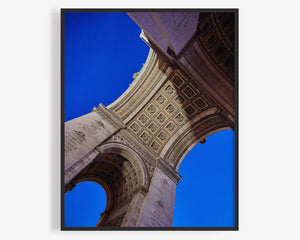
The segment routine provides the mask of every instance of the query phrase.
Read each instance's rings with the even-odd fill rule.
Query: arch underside
[[[106,208],[103,214],[106,217],[102,217],[96,226],[120,226],[130,203],[135,195],[141,190],[145,191],[149,184],[148,174],[145,169],[141,161],[136,154],[132,152],[132,149],[119,143],[107,143],[102,145],[98,148],[101,152],[98,157],[84,169],[74,178],[70,182],[66,187],[66,189],[71,188],[68,186],[74,186],[79,183],[85,181],[92,181],[97,183],[103,187],[106,193],[107,199],[107,203]],[[126,157],[130,159],[129,161]]]
[[[200,141],[217,130],[230,129],[232,125],[224,115],[222,111],[209,95],[197,87],[196,83],[186,75],[179,69],[175,69],[168,75],[160,79],[160,88],[153,92],[146,102],[135,109],[136,113],[127,123],[127,132],[141,144],[133,147],[137,149],[144,147],[154,155],[164,160],[176,171],[178,170],[178,164],[195,143]],[[151,83],[148,78],[138,80]],[[139,91],[145,91],[142,87]],[[116,110],[115,114],[120,114]],[[120,119],[123,116],[119,115]]]
[[[151,31],[143,28],[143,17],[147,17],[150,13],[128,13],[143,30],[151,48],[145,64],[129,88],[121,97],[108,107],[113,112],[127,125],[127,130],[144,146],[156,156],[166,161],[176,172],[183,158],[195,144],[214,132],[226,129],[234,129],[234,56],[235,52],[234,43],[235,39],[234,26],[234,13],[199,13],[195,27],[195,33],[181,50],[181,51],[174,55],[159,45],[151,35]],[[164,12],[151,14],[151,18],[166,19],[166,28],[168,21]],[[171,41],[177,41],[170,31],[168,36]],[[181,17],[188,19],[191,15],[182,13]],[[176,23],[180,29],[180,23]],[[174,17],[178,16],[174,12]],[[167,16],[172,18],[171,14]]]
[[[205,143],[207,137],[217,132],[230,129],[230,127],[225,123],[223,118],[217,114],[212,115],[204,117],[195,123],[192,128],[185,131],[181,134],[177,136],[173,143],[171,147],[169,147],[164,156],[167,161],[171,163],[171,164],[177,172],[184,158],[188,153],[196,144],[200,142]]]

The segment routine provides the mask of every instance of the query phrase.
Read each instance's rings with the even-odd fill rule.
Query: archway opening
[[[179,169],[182,178],[177,186],[175,204],[173,227],[233,227],[234,223],[235,189],[234,190],[235,183],[234,178],[235,174],[234,135],[234,131],[230,130],[226,130],[214,134],[208,137],[205,144],[197,144],[186,156]]]
[[[106,194],[103,188],[97,183],[89,181],[83,181],[85,182],[78,183],[74,189],[70,191],[65,194],[65,227],[95,227],[100,218],[100,214],[104,211],[107,203],[107,199]]]
[[[107,198],[106,208],[101,211],[101,219],[99,215],[98,221],[92,223],[94,227],[111,226],[121,226],[124,217],[128,210],[130,210],[130,203],[142,185],[142,181],[140,172],[137,172],[137,166],[120,154],[111,152],[112,151],[119,151],[116,149],[110,149],[108,152],[100,154],[95,160],[84,169],[73,179],[67,184],[65,188],[67,191],[72,189],[73,186],[84,181],[93,181],[101,185],[105,191]],[[86,227],[88,223],[83,218],[76,227]],[[81,195],[86,193],[82,192],[74,196],[80,199]],[[84,197],[90,198],[94,198],[92,191],[92,194]],[[94,211],[92,205],[90,211]],[[66,200],[65,205],[69,204]],[[99,210],[94,209],[95,212]],[[68,226],[66,221],[66,226]]]

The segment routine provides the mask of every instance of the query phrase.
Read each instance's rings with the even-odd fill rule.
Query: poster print
[[[61,230],[235,230],[238,230],[238,174],[237,141],[238,122],[237,115],[237,91],[238,9],[152,10],[135,10],[61,9],[62,91],[62,211]]]

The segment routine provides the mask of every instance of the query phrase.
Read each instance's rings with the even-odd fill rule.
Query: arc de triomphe
[[[172,225],[176,185],[181,177],[177,171],[186,154],[199,142],[204,143],[207,136],[222,130],[235,128],[235,82],[237,37],[234,24],[237,24],[237,11],[213,13],[185,12],[129,12],[128,14],[142,29],[141,37],[150,47],[150,51],[142,70],[134,75],[134,80],[128,89],[114,102],[106,107],[101,104],[90,113],[66,122],[64,132],[65,149],[64,161],[65,165],[64,174],[65,192],[73,189],[77,183],[88,180],[99,183],[105,190],[107,197],[107,206],[96,226],[147,227],[171,227]]]

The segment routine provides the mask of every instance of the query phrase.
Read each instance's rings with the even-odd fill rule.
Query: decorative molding
[[[145,147],[139,140],[128,131],[126,130],[121,130],[115,134],[105,142],[103,144],[111,142],[119,142],[124,144],[128,146],[132,149],[139,155],[140,155],[145,165],[146,163],[146,165],[148,169],[150,165],[154,167],[155,163],[156,156],[147,149]]]
[[[146,62],[141,70],[138,75],[127,90],[113,103],[108,106],[108,109],[110,109],[118,115],[124,122],[124,123],[128,123],[137,113],[140,107],[145,106],[154,93],[158,90],[165,81],[168,75],[172,73],[172,68],[170,64],[164,60],[159,56],[150,48],[150,50]],[[151,78],[151,81],[146,80]]]
[[[98,114],[102,117],[113,126],[117,128],[125,128],[125,126],[126,126],[118,116],[108,109],[102,104],[101,105],[101,102],[97,108],[95,107],[92,111],[96,112]],[[101,123],[97,122],[103,127],[104,127],[104,125],[101,121]]]
[[[161,158],[157,158],[157,167],[165,173],[174,183],[178,184],[179,181],[182,177],[178,172],[174,170],[172,166],[167,162]]]

